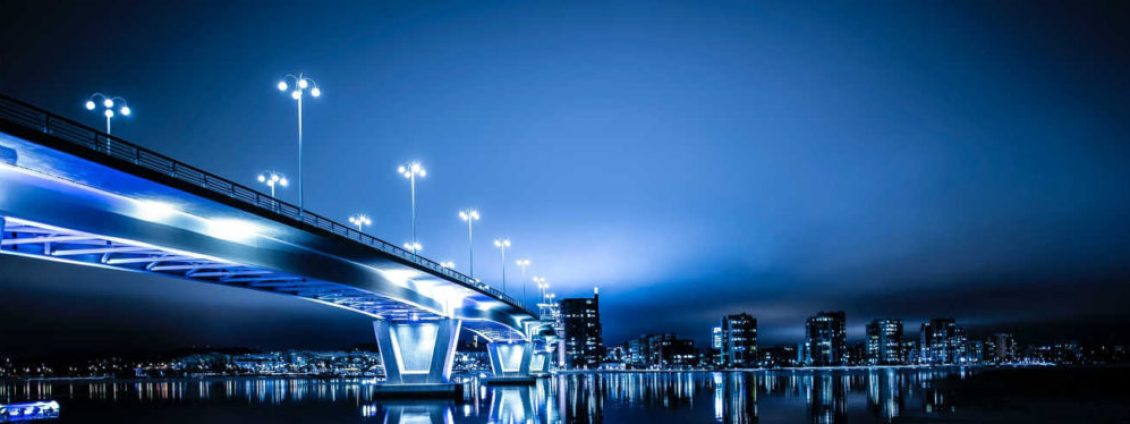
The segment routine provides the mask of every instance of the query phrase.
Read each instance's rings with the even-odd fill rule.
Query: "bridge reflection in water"
[[[258,405],[257,411],[272,411],[289,419],[347,419],[386,423],[524,423],[711,422],[739,423],[766,422],[890,422],[899,417],[934,415],[950,411],[949,395],[933,387],[939,378],[964,378],[969,371],[951,370],[878,369],[866,371],[794,371],[750,373],[641,373],[564,375],[540,380],[533,386],[490,386],[474,381],[466,382],[463,400],[375,400],[374,385],[354,380],[326,380],[295,378],[234,378],[116,381],[0,383],[0,402],[27,399],[56,399],[68,415],[94,420],[111,410],[115,419],[130,419],[129,410],[147,418],[167,416],[174,420],[233,405]],[[224,410],[225,416],[246,413],[241,409]]]

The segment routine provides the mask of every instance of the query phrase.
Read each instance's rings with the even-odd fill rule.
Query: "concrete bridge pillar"
[[[458,389],[450,380],[455,350],[461,324],[461,320],[445,318],[438,320],[406,321],[391,321],[383,320],[374,322],[374,329],[386,376],[386,381],[377,392],[383,394],[428,395],[456,394]]]
[[[534,348],[533,343],[526,341],[498,341],[487,344],[488,353],[491,361],[493,376],[487,383],[532,383],[533,379],[530,374]]]
[[[543,376],[548,374],[550,370],[550,364],[552,356],[552,353],[547,351],[535,351],[532,355],[530,370],[531,375],[536,376]]]

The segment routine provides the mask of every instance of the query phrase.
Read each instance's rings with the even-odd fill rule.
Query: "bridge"
[[[489,285],[398,246],[250,188],[8,96],[0,97],[0,253],[86,266],[152,274],[189,281],[216,284],[295,297],[371,317],[386,373],[386,386],[411,392],[435,386],[449,386],[452,363],[460,330],[472,331],[486,339],[493,372],[499,378],[525,379],[530,374],[548,370],[553,330],[515,299]]]

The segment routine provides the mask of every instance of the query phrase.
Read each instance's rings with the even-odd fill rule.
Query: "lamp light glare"
[[[284,92],[289,88],[287,83],[285,81],[282,81],[278,82],[277,87],[279,91]]]
[[[320,88],[316,87],[314,87],[311,91],[311,95],[314,97],[320,97],[321,93]]]
[[[114,116],[114,112],[112,109],[108,109],[104,111],[104,115],[108,118],[112,118]]]
[[[88,100],[85,104],[85,108],[88,110],[94,110],[96,106],[95,102],[91,100]]]
[[[114,103],[112,99],[107,98],[107,99],[104,100],[103,105],[107,108],[112,108],[114,105]]]
[[[122,106],[124,107],[120,108],[120,113],[124,116],[129,116],[131,113],[131,109],[127,106]]]

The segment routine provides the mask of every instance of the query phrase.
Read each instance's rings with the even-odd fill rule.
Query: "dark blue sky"
[[[821,309],[845,309],[854,339],[866,321],[879,316],[903,317],[911,328],[932,315],[951,315],[975,328],[1026,328],[1036,337],[1051,337],[1049,328],[1096,337],[1123,336],[1130,271],[1130,14],[1113,6],[1080,2],[883,2],[850,4],[722,2],[585,2],[331,3],[110,2],[82,3],[4,1],[5,24],[0,30],[0,91],[98,126],[100,119],[80,107],[93,90],[127,97],[136,116],[116,124],[115,134],[250,185],[263,168],[296,174],[294,104],[273,86],[284,73],[307,71],[325,92],[307,107],[307,207],[334,218],[361,211],[374,217],[373,233],[396,243],[409,239],[408,188],[394,170],[399,162],[420,159],[431,172],[420,188],[420,237],[428,257],[466,265],[464,232],[455,211],[472,205],[482,211],[476,268],[488,280],[499,275],[499,260],[487,242],[496,235],[512,237],[515,257],[530,257],[562,297],[601,288],[608,342],[617,342],[644,331],[673,331],[702,340],[721,313],[750,312],[759,318],[764,343],[796,342],[804,318]],[[48,306],[7,308],[2,314],[27,320],[22,332],[48,328],[61,340],[134,340],[139,347],[174,332],[165,344],[347,345],[371,339],[365,319],[292,299],[37,263],[0,257],[0,289],[5,296]]]

